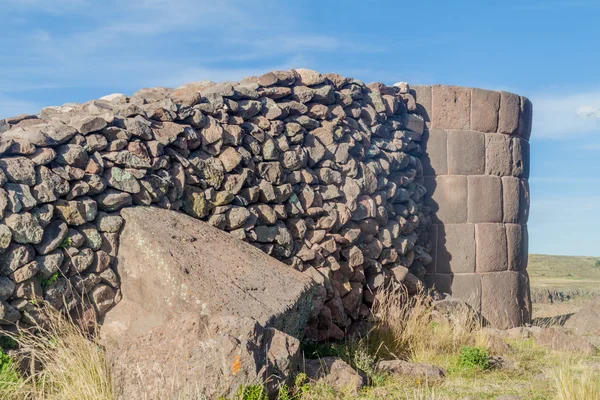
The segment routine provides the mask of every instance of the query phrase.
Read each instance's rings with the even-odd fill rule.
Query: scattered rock
[[[437,380],[445,378],[445,371],[442,369],[436,366],[428,364],[416,364],[401,360],[382,360],[377,363],[376,368],[377,370],[386,372],[395,375],[404,376],[421,377],[428,380]]]
[[[324,357],[324,358],[312,360],[304,360],[304,371],[309,379],[316,381],[322,381],[327,385],[337,390],[349,390],[356,393],[363,387],[364,383],[363,377],[344,361],[338,358],[332,357]]]

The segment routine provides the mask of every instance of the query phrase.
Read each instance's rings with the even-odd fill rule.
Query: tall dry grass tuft
[[[600,399],[600,374],[592,369],[588,366],[579,365],[566,362],[551,370],[547,373],[553,381],[556,389],[556,400],[595,400]]]
[[[109,367],[102,348],[75,324],[70,320],[55,312],[48,311],[44,313],[44,326],[37,326],[31,329],[21,330],[13,337],[19,345],[20,351],[25,355],[27,360],[25,368],[30,373],[17,385],[13,385],[5,390],[0,386],[0,399],[15,400],[29,399],[66,400],[110,400],[114,399]]]
[[[369,337],[369,342],[380,346],[379,351],[380,355],[411,359],[415,361],[430,359],[432,355],[444,353],[456,353],[463,345],[474,345],[486,347],[487,336],[480,334],[481,323],[473,312],[466,307],[454,310],[449,318],[433,310],[431,306],[431,299],[425,291],[410,297],[407,292],[401,288],[394,288],[390,286],[377,294],[372,310],[374,318],[374,325]]]

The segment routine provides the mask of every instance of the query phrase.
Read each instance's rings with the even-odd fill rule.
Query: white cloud
[[[600,133],[600,91],[590,91],[586,92],[567,94],[561,93],[549,95],[544,95],[530,96],[534,106],[533,127],[533,133],[532,138],[562,138],[569,139],[576,135],[580,135],[596,133]]]
[[[34,30],[22,35],[27,26],[13,27],[12,35],[0,36],[0,49],[4,47],[14,49],[14,55],[0,63],[0,87],[6,92],[18,91],[23,87],[67,86],[76,87],[88,86],[139,87],[166,82],[185,82],[180,77],[192,76],[198,79],[231,79],[244,77],[240,73],[262,71],[284,64],[288,66],[286,60],[301,59],[310,60],[321,54],[327,54],[342,48],[351,49],[351,44],[337,37],[312,32],[300,24],[284,3],[256,0],[250,3],[237,1],[169,0],[109,0],[102,2],[79,0],[0,0],[0,8],[16,15],[24,11],[62,13],[76,23],[57,29]]]

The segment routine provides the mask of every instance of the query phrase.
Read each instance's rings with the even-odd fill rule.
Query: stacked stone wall
[[[420,144],[425,122],[406,84],[390,87],[303,69],[273,72],[236,83],[194,83],[175,89],[155,88],[141,90],[130,97],[115,94],[89,103],[46,108],[38,114],[0,120],[0,325],[8,329],[15,324],[29,325],[40,321],[39,307],[51,306],[66,313],[82,309],[102,317],[121,297],[119,279],[114,269],[122,223],[120,209],[137,205],[150,205],[185,212],[228,232],[323,283],[321,295],[315,298],[314,317],[306,330],[309,337],[319,340],[342,338],[353,323],[367,316],[376,291],[392,279],[416,291],[432,259],[426,250],[430,221],[423,203],[425,193]]]
[[[529,139],[531,131],[532,106],[528,99],[511,93],[459,87],[438,85],[413,87],[413,91],[419,110],[426,120],[425,149],[423,157],[424,181],[428,192],[426,203],[432,210],[432,223],[429,250],[434,260],[427,268],[427,284],[468,302],[495,326],[507,328],[529,322],[531,306],[529,291],[529,279],[526,271],[528,250],[527,222],[529,209]]]

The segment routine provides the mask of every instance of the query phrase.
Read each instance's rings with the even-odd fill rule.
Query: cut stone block
[[[476,248],[476,269],[478,273],[508,271],[508,256],[506,230],[504,224],[478,224],[475,226]]]
[[[468,222],[477,223],[486,223],[503,222],[502,195],[502,182],[500,177],[494,176],[468,176]]]
[[[519,306],[521,314],[520,317],[519,325],[531,323],[532,315],[532,306],[530,289],[531,287],[530,280],[527,270],[522,271],[518,272],[519,289],[518,298]]]
[[[475,311],[480,312],[481,310],[481,296],[482,292],[481,283],[481,274],[470,273],[468,274],[454,274],[452,281],[451,295],[456,298],[463,301],[471,306]]]
[[[493,134],[486,134],[486,175],[507,176],[512,176],[512,155],[511,138],[505,135]]]
[[[432,262],[426,266],[426,273],[431,274],[435,274],[436,270],[437,262],[438,235],[438,230],[439,226],[435,224],[432,224],[429,230],[428,235],[428,239],[431,243],[432,248],[429,254],[432,258]]]
[[[447,133],[445,130],[431,129],[429,131],[425,131],[423,138],[424,153],[421,159],[424,175],[444,175],[448,174],[447,145]]]
[[[432,88],[432,128],[448,129],[469,130],[470,126],[471,112],[471,89],[462,87],[439,85],[434,85]]]
[[[448,150],[447,154],[448,162],[448,174],[453,175],[483,175],[485,172],[485,158],[486,154],[485,145],[485,135],[481,133],[472,131],[459,131],[453,130],[448,132]]]
[[[429,178],[425,179],[427,191],[431,195],[427,197],[426,202],[432,209],[434,222],[445,223],[467,223],[467,176],[439,176],[433,180]]]
[[[167,321],[175,315],[186,312],[199,312],[210,315],[230,315],[238,317],[250,317],[262,325],[276,328],[298,338],[311,311],[311,296],[315,285],[312,279],[269,256],[258,249],[204,222],[178,212],[151,207],[124,208],[120,213],[126,222],[120,237],[118,266],[123,298],[107,315],[102,329],[123,329],[129,334],[140,334]]]
[[[517,132],[519,136],[528,141],[529,141],[531,133],[532,125],[532,117],[533,109],[531,101],[527,98],[522,96],[520,100],[521,109],[518,132]]]
[[[529,178],[530,162],[530,149],[529,142],[521,138],[512,138],[512,175],[518,177],[525,178]]]
[[[503,211],[503,222],[508,223],[519,223],[522,208],[521,203],[522,196],[521,195],[521,181],[519,178],[511,177],[502,177]]]
[[[512,135],[517,133],[517,129],[519,125],[520,113],[520,97],[515,94],[502,91],[500,92],[501,96],[499,117],[498,132],[505,134]]]
[[[514,224],[506,224],[507,247],[508,253],[508,270],[517,271],[525,270],[527,266],[528,256],[528,234],[526,225]]]
[[[434,276],[429,277],[429,281],[433,283],[428,287],[434,286],[438,291],[449,294],[454,297],[463,301],[470,305],[475,311],[480,312],[481,310],[481,296],[482,292],[481,281],[481,275],[473,273],[465,274],[442,274],[438,273]]]
[[[427,85],[419,85],[417,86],[412,86],[410,92],[414,97],[416,102],[417,108],[417,113],[424,118],[427,129],[431,126],[432,94],[431,86]]]
[[[438,226],[437,258],[436,273],[473,273],[476,269],[476,262],[475,228],[473,224],[447,224]]]
[[[500,92],[473,88],[471,93],[472,99],[471,124],[471,129],[475,131],[484,132],[497,132],[498,126],[500,102]]]
[[[526,272],[505,271],[507,272],[500,272],[481,274],[482,286],[482,314],[486,319],[494,328],[503,329],[508,329],[529,322],[529,311],[522,311],[522,307],[530,309],[529,291],[525,286],[529,280]]]
[[[530,205],[530,193],[529,184],[527,179],[521,179],[520,199],[520,203],[519,222],[522,224],[527,224],[528,220]]]

